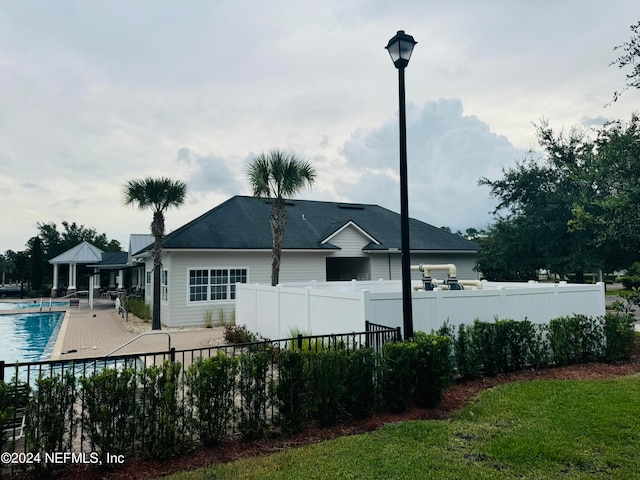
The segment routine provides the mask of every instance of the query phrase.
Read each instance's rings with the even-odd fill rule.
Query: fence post
[[[5,365],[5,361],[0,360],[0,381],[4,382],[4,375]]]
[[[306,309],[306,326],[308,332],[312,331],[311,324],[311,286],[307,286],[306,289],[305,293]]]
[[[298,342],[298,349],[301,350],[302,350],[302,341],[303,337],[302,334],[298,334],[297,338]]]
[[[396,327],[396,341],[400,342],[401,340],[402,342],[402,331],[400,326]]]
[[[365,347],[368,348],[370,347],[370,338],[369,340],[370,333],[369,335],[370,329],[370,324],[368,320],[365,320],[365,331],[367,332],[365,335]]]
[[[175,357],[176,351],[175,347],[171,347],[170,352],[170,359],[171,363],[175,363]]]

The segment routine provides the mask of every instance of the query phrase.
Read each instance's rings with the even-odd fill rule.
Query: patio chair
[[[25,436],[25,429],[26,419],[25,412],[28,400],[29,389],[26,383],[18,383],[18,385],[9,387],[11,392],[13,393],[10,404],[13,408],[13,414],[6,422],[3,429],[3,434],[8,441],[17,441]]]

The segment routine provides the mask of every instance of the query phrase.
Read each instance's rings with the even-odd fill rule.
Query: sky
[[[640,104],[640,91],[626,91],[616,103],[606,106],[624,85],[625,71],[609,65],[620,54],[612,48],[631,38],[630,26],[640,20],[640,4],[635,0],[542,0],[535,2],[453,0],[449,2],[429,0],[261,0],[149,0],[100,2],[91,0],[0,0],[0,252],[24,250],[28,239],[38,234],[37,223],[75,222],[119,241],[126,251],[130,233],[148,233],[152,213],[124,206],[122,190],[126,180],[165,176],[184,181],[189,189],[186,204],[165,214],[168,233],[235,195],[251,195],[245,171],[254,156],[277,148],[294,153],[312,163],[318,174],[314,187],[299,194],[302,199],[378,204],[399,213],[398,73],[384,47],[397,30],[404,30],[418,41],[406,71],[407,129],[410,216],[436,226],[449,226],[453,231],[488,227],[496,201],[478,181],[482,176],[493,180],[537,146],[534,125],[544,119],[558,132],[576,125],[588,130],[612,119],[628,120]]]

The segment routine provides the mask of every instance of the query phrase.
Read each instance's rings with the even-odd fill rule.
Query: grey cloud
[[[478,179],[483,176],[494,177],[499,174],[501,166],[512,164],[525,153],[512,146],[506,138],[491,131],[488,125],[476,117],[463,115],[462,102],[458,99],[442,99],[419,106],[411,105],[407,111],[407,127],[410,215],[435,225],[448,225],[455,229],[486,226],[490,218],[488,212],[494,208],[486,187],[477,186]],[[363,172],[357,184],[340,183],[335,190],[353,201],[367,201],[371,199],[382,206],[398,211],[399,205],[399,187],[397,181],[379,169],[398,171],[398,143],[397,118],[370,129],[360,129],[353,133],[342,150],[349,166]]]
[[[193,171],[187,181],[188,186],[191,193],[197,194],[213,192],[220,193],[231,196],[239,193],[242,188],[242,183],[238,180],[237,175],[227,164],[226,160],[211,154],[204,156],[192,151],[189,148],[183,147],[178,150],[176,158],[177,163],[188,166]]]

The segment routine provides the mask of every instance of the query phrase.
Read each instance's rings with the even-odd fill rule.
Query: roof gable
[[[341,233],[348,228],[353,228],[364,237],[374,244],[379,245],[381,244],[373,236],[369,235],[366,231],[361,228],[353,221],[349,220],[349,221],[345,223],[336,230],[331,233],[324,239],[319,243],[324,244],[329,243],[330,241]]]
[[[48,261],[53,264],[89,264],[96,263],[101,261],[103,251],[86,241],[83,242],[55,257]]]

